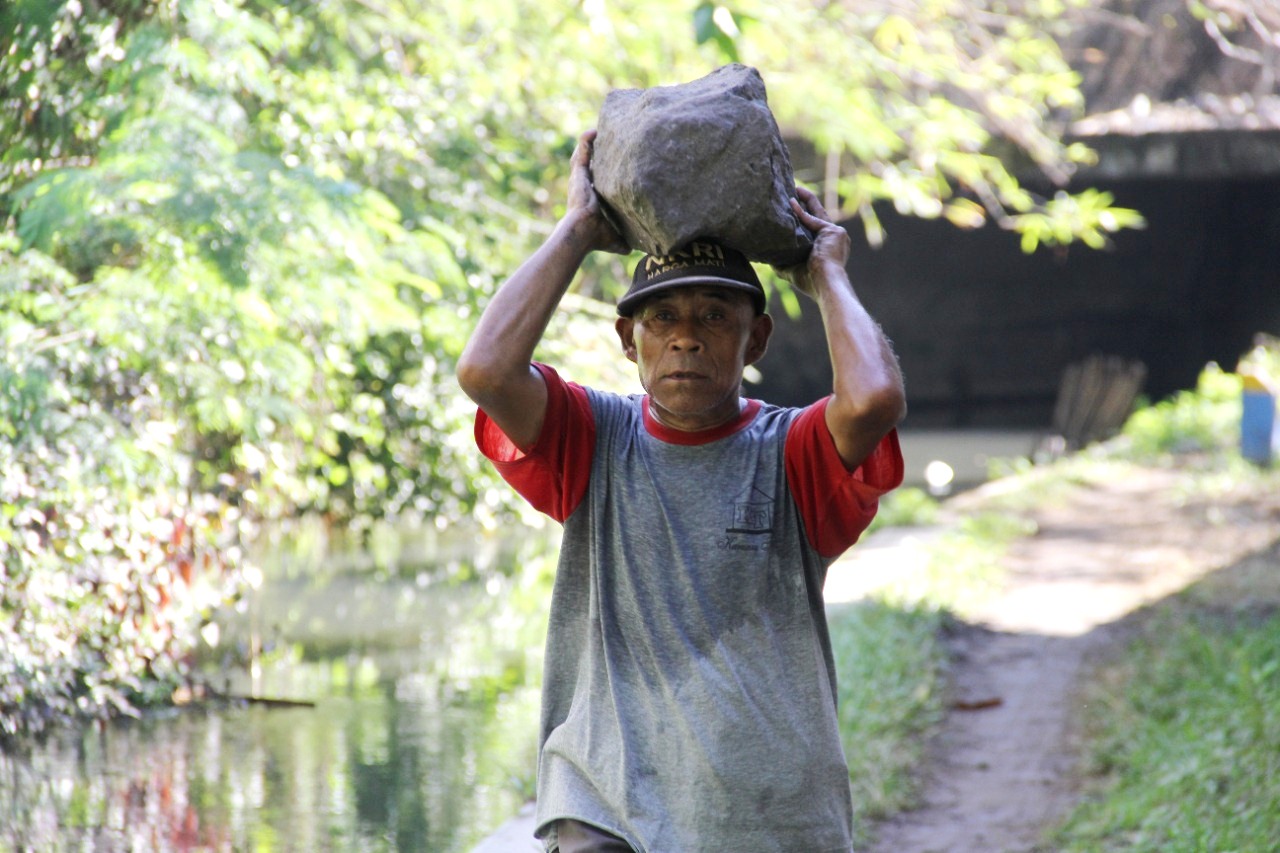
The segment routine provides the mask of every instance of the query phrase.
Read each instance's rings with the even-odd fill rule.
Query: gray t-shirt
[[[544,837],[555,819],[575,818],[616,834],[642,853],[850,851],[852,812],[847,769],[837,727],[834,667],[821,593],[828,565],[871,521],[878,496],[900,483],[902,464],[895,435],[889,436],[856,473],[845,472],[823,423],[821,404],[806,410],[777,408],[751,401],[741,420],[711,434],[677,434],[646,421],[644,397],[609,395],[568,385],[543,366],[551,398],[542,438],[527,454],[511,446],[482,414],[476,424],[479,444],[522,495],[565,524],[548,630],[540,740],[537,821]]]

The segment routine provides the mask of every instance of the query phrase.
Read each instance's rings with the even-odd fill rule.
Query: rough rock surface
[[[785,268],[807,258],[813,239],[791,211],[788,201],[795,191],[789,155],[767,101],[764,82],[756,69],[733,63],[697,80],[674,86],[612,91],[606,98],[599,117],[592,163],[593,181],[612,218],[631,247],[653,254],[665,254],[697,237],[716,239],[743,252],[749,259]]]

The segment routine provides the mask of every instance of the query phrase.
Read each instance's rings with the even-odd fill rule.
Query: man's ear
[[[760,314],[753,318],[744,359],[744,365],[750,365],[755,363],[763,357],[767,349],[768,342],[774,329],[773,321],[769,314]]]
[[[633,362],[637,362],[637,355],[634,337],[634,319],[630,317],[618,317],[615,322],[615,329],[620,341],[622,350],[627,359]]]

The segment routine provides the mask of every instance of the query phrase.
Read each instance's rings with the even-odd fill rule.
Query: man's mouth
[[[682,380],[693,380],[705,378],[703,374],[698,373],[694,371],[674,371],[666,375],[667,379]]]

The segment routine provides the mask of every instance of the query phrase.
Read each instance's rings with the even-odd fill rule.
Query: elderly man
[[[837,726],[835,672],[821,593],[828,565],[871,523],[881,495],[901,483],[902,463],[895,429],[906,411],[901,376],[890,346],[855,294],[845,270],[850,237],[830,221],[814,194],[799,188],[792,209],[816,238],[808,263],[782,273],[820,305],[834,377],[833,394],[805,408],[781,408],[740,396],[743,370],[763,356],[772,330],[761,283],[746,257],[711,240],[699,240],[666,257],[643,257],[618,308],[617,332],[624,355],[636,364],[644,395],[620,396],[582,387],[530,359],[582,260],[593,250],[626,251],[590,183],[592,133],[587,132],[574,153],[567,211],[547,241],[507,281],[486,308],[458,365],[458,381],[479,407],[475,433],[481,450],[525,500],[565,525],[547,638],[537,791],[538,833],[549,851],[790,853],[851,850],[851,794]]]

